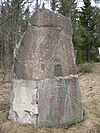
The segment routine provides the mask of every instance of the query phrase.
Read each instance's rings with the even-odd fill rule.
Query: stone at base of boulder
[[[9,119],[14,122],[31,124],[35,125],[51,127],[57,126],[67,125],[65,124],[70,125],[74,123],[76,123],[82,120],[83,113],[82,112],[82,108],[81,97],[78,84],[78,80],[77,76],[69,76],[65,77],[56,77],[53,79],[37,80],[30,80],[30,81],[19,79],[21,80],[15,79],[13,79],[12,82],[11,94],[10,103]]]
[[[38,110],[37,103],[37,85],[36,81],[31,81],[21,80],[13,79],[12,81],[11,96],[10,100],[10,104],[9,119],[10,119],[14,122],[25,123],[31,124],[32,122],[35,126],[36,125],[37,119]]]

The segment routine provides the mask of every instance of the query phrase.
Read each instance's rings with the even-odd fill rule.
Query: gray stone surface
[[[50,11],[46,9],[39,9],[31,18],[27,29],[17,46],[16,46],[14,58],[14,77],[12,81],[11,93],[10,104],[9,118],[14,122],[25,123],[31,123],[35,125],[37,124],[41,126],[54,126],[69,125],[82,120],[82,101],[79,87],[78,83],[78,79],[74,55],[74,48],[72,42],[72,27],[70,18],[66,18],[63,16]]]
[[[30,124],[32,123],[36,125],[37,119],[38,110],[37,99],[38,94],[36,93],[38,93],[37,88],[37,82],[35,81],[27,81],[23,80],[13,79],[12,82],[12,88],[10,102],[9,120],[10,118],[13,122],[26,123],[30,123]]]
[[[66,30],[72,31],[71,23],[70,18],[65,18],[65,17],[50,11],[46,9],[41,9],[35,13],[32,17],[29,24],[25,34],[24,35],[20,44],[20,47],[18,43],[18,48],[16,52],[15,51],[16,55],[14,69],[15,77],[19,79],[30,80],[35,79],[39,80],[43,80],[46,78],[53,78],[58,75],[55,75],[56,71],[60,71],[61,74],[57,76],[67,76],[70,74],[76,74],[76,69],[74,55],[74,51],[72,41],[72,36],[71,32],[69,32]],[[44,15],[49,16],[47,15],[52,14],[48,17],[44,17]],[[52,19],[55,19],[55,22],[54,20],[51,24]],[[33,23],[31,22],[35,23],[36,20],[36,24],[31,24]],[[43,20],[43,24],[42,26],[42,22]],[[63,26],[67,26],[66,28]],[[60,68],[60,70],[56,70]],[[64,22],[64,23],[62,22],[63,20]],[[41,25],[38,24],[40,23]]]
[[[75,123],[81,120],[82,118],[82,106],[79,88],[79,86],[77,86],[77,90],[76,91],[76,86],[72,86],[72,79],[76,85],[78,83],[78,79],[76,77],[72,77],[70,76],[68,77],[60,77],[52,79],[46,79],[42,81],[40,81],[38,86],[39,90],[39,114],[38,112],[39,125],[48,126],[58,126],[66,124],[69,125],[73,123]]]
[[[56,77],[52,79],[48,79],[36,81],[34,80],[29,81],[23,80],[13,79],[12,82],[12,87],[10,103],[9,119],[10,119],[14,122],[24,123],[28,123],[36,125],[37,124],[44,126],[58,126],[66,124],[70,125],[72,123],[80,121],[82,118],[82,106],[80,94],[79,86],[77,86],[77,90],[75,85],[73,86],[71,82],[72,82],[73,79],[74,84],[78,84],[78,81],[77,76],[69,76],[65,77]]]
[[[47,9],[43,10],[45,9],[41,9],[39,10],[37,11],[39,12],[35,12],[31,18],[30,20],[30,24],[32,24],[32,26],[41,27],[50,27],[54,28],[52,27],[57,28],[55,27],[59,28],[62,28],[63,29],[70,34],[72,34],[73,33],[71,20],[70,17],[64,17],[63,15],[55,13]]]

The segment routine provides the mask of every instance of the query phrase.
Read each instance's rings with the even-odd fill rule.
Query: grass
[[[92,72],[94,67],[94,63],[86,63],[82,64],[79,64],[78,67],[78,73],[91,73]]]

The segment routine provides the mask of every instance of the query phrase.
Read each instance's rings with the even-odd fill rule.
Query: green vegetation
[[[97,31],[97,28],[100,28],[96,26],[98,25],[96,24],[98,24],[95,19],[97,18],[97,20],[100,14],[100,10],[96,8],[91,6],[90,0],[84,0],[84,6],[82,7],[80,12],[79,13],[79,22],[78,26],[77,33],[78,36],[75,36],[74,41],[75,39],[75,45],[77,49],[78,47],[77,52],[78,56],[77,57],[77,62],[81,63],[79,62],[82,62],[78,60],[80,60],[80,56],[84,57],[82,58],[81,58],[83,62],[89,62],[96,61],[96,59],[98,55],[98,46],[100,46],[100,42],[99,35]]]
[[[82,64],[79,64],[78,67],[78,73],[91,73],[92,72],[94,67],[94,63],[86,63]]]
[[[70,16],[72,20],[73,28],[73,42],[75,47],[76,53],[76,60],[77,64],[79,64],[89,62],[96,62],[100,61],[100,59],[98,57],[98,47],[100,47],[100,9],[96,7],[91,6],[91,1],[89,0],[83,0],[84,4],[84,6],[80,9],[82,10],[77,10],[77,8],[75,0],[52,0],[51,6],[53,11],[57,10],[60,13],[65,16]]]
[[[90,0],[83,0],[84,4],[84,6],[79,10],[77,9],[77,5],[76,0],[52,0],[51,3],[51,9],[54,11],[56,11],[65,16],[71,17],[73,26],[73,43],[75,47],[76,55],[76,60],[77,64],[79,64],[89,62],[99,62],[100,60],[100,56],[98,56],[98,47],[100,47],[100,9],[96,7],[92,7],[91,4]],[[33,12],[29,12],[31,11],[29,10],[32,3],[32,2],[36,2],[35,3],[34,11],[38,9],[40,6],[40,4],[38,0],[34,0],[31,2],[28,1],[30,0],[18,0],[20,1],[12,0],[1,0],[0,3],[0,51],[0,65],[4,70],[5,72],[6,68],[7,68],[12,65],[13,59],[13,52],[16,44],[18,43],[19,39],[23,33],[26,29],[28,22],[28,21],[30,17]]]
[[[18,0],[20,1],[12,0],[4,0],[6,1],[1,1],[0,4],[0,8],[1,6],[0,11],[0,65],[1,63],[0,67],[2,67],[5,72],[7,68],[11,67],[13,60],[13,53],[15,46],[18,42],[21,36],[26,29],[26,28],[28,21],[30,13],[29,10],[29,6],[25,7],[25,0]]]

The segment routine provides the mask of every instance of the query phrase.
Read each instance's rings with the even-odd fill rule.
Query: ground
[[[74,125],[73,125],[69,127],[59,128],[43,128],[35,126],[29,125],[14,124],[10,122],[7,118],[9,107],[9,97],[10,87],[10,83],[6,81],[3,85],[1,81],[0,84],[0,133],[100,133],[100,63],[95,63],[94,66],[92,73],[79,73],[79,82],[82,95],[84,109],[85,111],[84,113],[85,117],[83,121]],[[8,75],[9,77],[9,74]],[[2,78],[2,75],[1,76]]]

